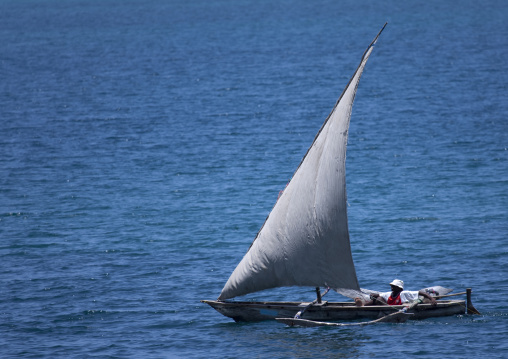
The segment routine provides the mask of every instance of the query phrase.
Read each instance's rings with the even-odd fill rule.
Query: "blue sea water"
[[[504,0],[466,1],[270,0],[180,1],[0,0],[0,357],[5,358],[267,358],[353,358],[399,356],[423,358],[508,357],[508,193],[508,6]],[[349,136],[347,171],[350,235],[360,286],[383,291],[395,276],[414,289],[437,284],[460,291],[472,286],[474,303],[482,315],[450,317],[350,329],[294,329],[272,322],[238,324],[200,303],[200,299],[215,299],[246,250],[359,62],[361,55],[386,20],[388,24],[369,61],[357,94]],[[313,300],[313,288],[284,288],[248,295],[247,299]],[[344,300],[339,294],[329,294],[327,300]]]

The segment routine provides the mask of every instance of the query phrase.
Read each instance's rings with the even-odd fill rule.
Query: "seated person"
[[[370,295],[371,300],[364,303],[359,297],[355,298],[355,303],[357,306],[372,305],[399,305],[411,302],[418,300],[419,295],[424,297],[423,303],[430,303],[434,306],[437,304],[435,299],[431,296],[423,291],[403,291],[404,284],[402,280],[394,279],[390,284],[392,292],[376,293]]]

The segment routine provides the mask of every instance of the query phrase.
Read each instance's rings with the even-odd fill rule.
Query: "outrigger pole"
[[[323,295],[321,295],[319,287],[316,287],[317,299],[310,303],[306,306],[300,311],[298,311],[294,317],[294,319],[300,319],[302,314],[309,308],[313,305],[317,303],[321,304],[322,303],[321,298],[322,300],[322,296],[326,295],[330,290],[332,288],[328,287],[326,290]]]

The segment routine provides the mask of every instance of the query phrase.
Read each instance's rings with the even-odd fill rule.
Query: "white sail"
[[[248,251],[229,278],[218,299],[223,300],[266,289],[287,286],[329,286],[335,289],[343,288],[360,290],[350,248],[347,214],[345,166],[348,131],[353,102],[362,72],[381,31],[364,53],[361,63],[316,137],[285,190],[275,205]]]

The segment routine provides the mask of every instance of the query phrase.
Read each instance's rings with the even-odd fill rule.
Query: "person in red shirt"
[[[398,279],[394,279],[390,284],[391,288],[391,292],[375,293],[370,295],[371,300],[364,303],[360,298],[355,298],[355,302],[357,306],[370,305],[400,305],[418,300],[419,296],[424,297],[423,303],[431,303],[434,307],[437,303],[436,300],[431,296],[423,291],[404,291],[404,282]]]

